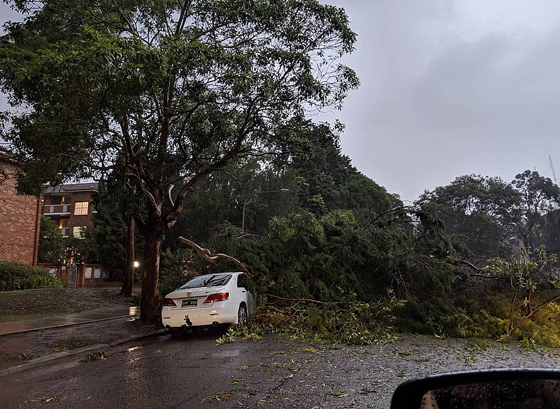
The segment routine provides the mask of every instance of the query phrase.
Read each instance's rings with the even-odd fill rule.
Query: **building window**
[[[73,229],[73,236],[76,238],[80,239],[84,238],[84,234],[85,226],[74,226]]]
[[[75,205],[74,215],[88,215],[88,202],[76,202]]]

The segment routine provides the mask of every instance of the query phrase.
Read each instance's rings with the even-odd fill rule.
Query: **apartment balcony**
[[[43,215],[47,216],[54,216],[71,215],[71,204],[60,204],[56,205],[44,205]]]

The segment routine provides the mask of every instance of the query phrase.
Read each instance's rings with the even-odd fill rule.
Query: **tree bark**
[[[158,324],[161,322],[160,313],[161,308],[160,304],[158,286],[160,267],[160,260],[161,250],[164,238],[164,222],[162,217],[153,210],[149,217],[147,228],[144,236],[146,241],[144,255],[142,282],[142,289],[140,317],[141,322],[149,324]]]
[[[124,296],[131,297],[133,293],[133,288],[135,268],[134,266],[135,258],[135,223],[131,214],[128,217],[127,239],[126,250],[126,266],[123,279],[123,284],[121,290],[120,295]]]

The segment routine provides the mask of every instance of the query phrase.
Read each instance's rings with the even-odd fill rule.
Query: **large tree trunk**
[[[135,262],[135,223],[132,215],[129,215],[128,218],[127,240],[126,247],[126,266],[123,279],[123,284],[121,290],[120,295],[124,296],[131,297],[133,293],[133,288],[135,268],[134,264]]]
[[[153,324],[158,324],[161,322],[160,315],[160,306],[158,286],[161,250],[164,238],[164,222],[162,217],[155,214],[157,212],[153,212],[149,217],[145,238],[144,264],[143,269],[141,303],[140,321],[144,323]]]

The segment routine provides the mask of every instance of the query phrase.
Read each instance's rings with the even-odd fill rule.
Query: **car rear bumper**
[[[198,308],[184,309],[182,308],[172,309],[168,307],[162,307],[162,323],[164,327],[175,328],[197,326],[206,326],[216,324],[229,324],[237,322],[237,313],[233,314],[221,308]]]

